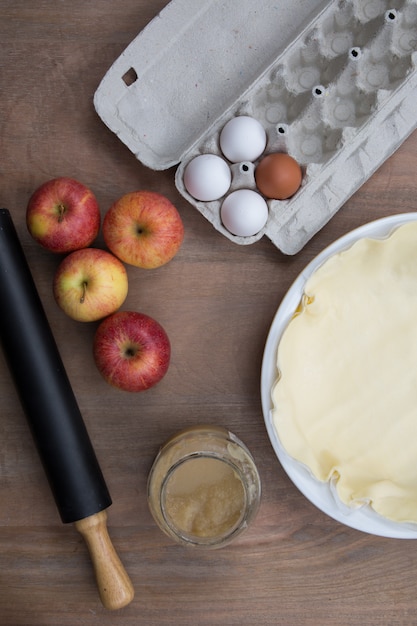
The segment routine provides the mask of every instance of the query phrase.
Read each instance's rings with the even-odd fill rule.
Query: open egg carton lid
[[[265,235],[285,254],[296,254],[324,226],[346,201],[401,144],[416,127],[415,100],[417,85],[417,0],[257,0],[172,0],[131,43],[106,73],[94,96],[94,105],[99,116],[143,164],[155,170],[163,170],[177,165],[175,180],[177,189],[222,234],[238,244],[251,244]],[[303,181],[298,191],[288,200],[268,200],[268,218],[264,227],[253,236],[243,237],[233,235],[221,224],[220,209],[225,197],[209,202],[198,201],[187,192],[183,179],[185,166],[198,154],[214,154],[220,156],[219,135],[226,122],[239,114],[256,118],[265,127],[267,142],[264,154],[286,152],[298,161],[303,171]],[[255,190],[255,163],[231,163],[231,191],[242,188]]]

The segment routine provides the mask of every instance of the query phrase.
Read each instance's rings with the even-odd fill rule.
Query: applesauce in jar
[[[159,527],[169,536],[181,544],[197,547],[217,548],[227,544],[244,530],[254,517],[258,509],[261,490],[260,479],[252,456],[244,444],[234,435],[222,427],[212,426],[200,426],[182,431],[167,441],[159,452],[153,464],[148,481],[148,501],[151,512]]]

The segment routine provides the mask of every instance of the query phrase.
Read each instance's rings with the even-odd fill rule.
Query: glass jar
[[[163,445],[153,463],[148,480],[148,502],[150,510],[157,524],[167,535],[181,544],[195,547],[218,548],[227,544],[244,530],[255,517],[260,503],[261,487],[260,478],[252,456],[246,446],[233,434],[223,427],[205,425],[181,430]]]

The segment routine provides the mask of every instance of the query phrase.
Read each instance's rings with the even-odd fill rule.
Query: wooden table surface
[[[351,529],[326,516],[305,498],[290,481],[273,452],[264,424],[260,396],[260,368],[268,330],[280,301],[299,272],[325,246],[357,226],[383,216],[416,210],[417,134],[411,135],[297,256],[285,257],[265,238],[251,246],[238,246],[221,235],[177,192],[174,182],[175,168],[157,172],[144,167],[96,115],[92,96],[108,68],[135,36],[167,3],[163,0],[86,1],[80,0],[0,0],[0,146],[0,203],[10,209],[114,502],[108,511],[109,532],[137,592],[132,604],[117,612],[107,612],[100,603],[86,546],[73,526],[61,523],[4,359],[0,356],[0,623],[5,626],[110,625],[130,626],[197,625],[404,625],[417,624],[417,548],[412,540],[382,538]],[[115,199],[135,189],[150,189],[165,194],[179,208],[185,227],[185,241],[174,261],[152,272],[128,266],[130,289],[124,308],[146,312],[164,325],[173,344],[170,371],[159,385],[139,395],[111,389],[100,377],[92,359],[92,340],[96,325],[73,322],[60,311],[52,298],[51,281],[59,259],[41,248],[30,238],[25,225],[25,208],[32,191],[43,182],[57,176],[71,176],[92,187],[104,213]],[[263,486],[262,504],[254,524],[231,546],[214,552],[192,552],[173,543],[155,526],[146,502],[146,480],[153,458],[164,440],[181,428],[205,422],[225,425],[249,446],[259,468]]]

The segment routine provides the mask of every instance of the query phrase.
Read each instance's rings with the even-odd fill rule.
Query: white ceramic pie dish
[[[330,257],[348,248],[358,239],[367,238],[381,239],[387,237],[396,228],[405,223],[417,220],[417,213],[408,213],[386,217],[364,225],[348,233],[326,248],[309,263],[296,279],[281,302],[271,325],[264,352],[261,375],[261,396],[263,413],[266,427],[270,440],[278,459],[291,480],[304,496],[325,513],[341,523],[358,530],[376,535],[394,538],[417,539],[417,524],[393,522],[377,514],[367,505],[357,508],[349,508],[336,497],[329,481],[324,483],[317,480],[307,468],[287,454],[280,442],[271,416],[272,402],[271,392],[277,377],[277,350],[281,336],[299,304],[304,291],[305,283],[321,264]]]

